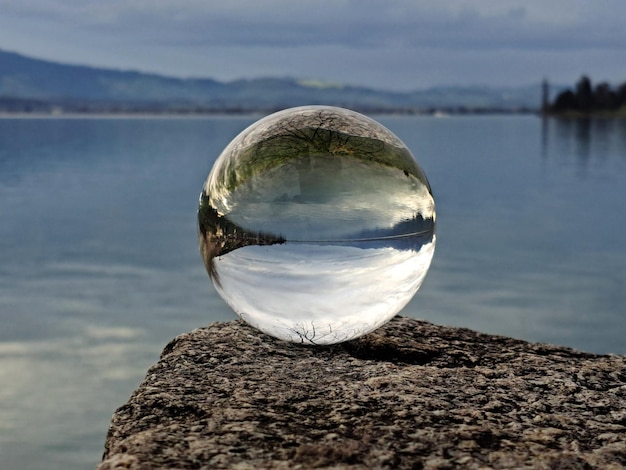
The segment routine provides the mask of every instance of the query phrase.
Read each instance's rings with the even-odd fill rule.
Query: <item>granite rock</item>
[[[352,342],[323,347],[292,344],[271,338],[239,321],[216,323],[179,336],[166,346],[158,363],[150,368],[143,383],[113,416],[99,470],[124,469],[265,469],[347,469],[384,468],[395,469],[504,468],[555,469],[624,468],[626,464],[626,356],[601,356],[550,345],[532,343],[399,317],[378,330]]]

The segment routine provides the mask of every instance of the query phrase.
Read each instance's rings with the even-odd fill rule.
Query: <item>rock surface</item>
[[[406,469],[490,468],[577,469],[600,468],[617,469],[626,467],[626,356],[597,356],[560,347],[532,343],[398,317],[374,333],[350,342],[322,348],[285,343],[267,336],[238,321],[214,324],[177,337],[164,349],[160,361],[150,369],[138,390],[113,416],[100,469],[242,469],[375,468]]]

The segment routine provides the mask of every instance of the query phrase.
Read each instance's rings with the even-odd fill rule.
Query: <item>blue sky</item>
[[[382,89],[406,90],[453,84],[523,85],[537,82],[545,76],[555,83],[572,84],[585,72],[595,81],[607,80],[613,83],[626,82],[626,0],[448,0],[437,1],[399,0],[0,0],[0,48],[50,60],[123,69],[132,69],[183,77],[210,77],[222,80],[268,76],[285,76],[367,86]]]

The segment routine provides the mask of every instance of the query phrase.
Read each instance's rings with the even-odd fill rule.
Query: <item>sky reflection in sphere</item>
[[[242,319],[265,333],[285,340],[310,344],[330,344],[350,340],[372,331],[390,320],[409,302],[421,285],[430,265],[435,245],[435,204],[426,176],[404,144],[391,132],[375,121],[355,112],[336,107],[308,106],[285,110],[263,118],[240,133],[225,149],[215,163],[201,193],[198,216],[200,249],[207,270],[219,294]]]

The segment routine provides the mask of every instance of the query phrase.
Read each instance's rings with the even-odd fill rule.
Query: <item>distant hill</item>
[[[342,106],[365,111],[423,112],[428,110],[467,111],[535,111],[540,108],[541,84],[515,88],[498,88],[478,86],[438,87],[410,92],[394,92],[347,85],[330,85],[308,80],[300,80],[293,78],[263,78],[222,82],[210,78],[184,79],[133,71],[125,71],[63,64],[30,58],[14,53],[0,50],[0,111],[52,111],[56,110],[93,112],[108,111],[205,112],[270,110],[306,104],[324,104]]]

